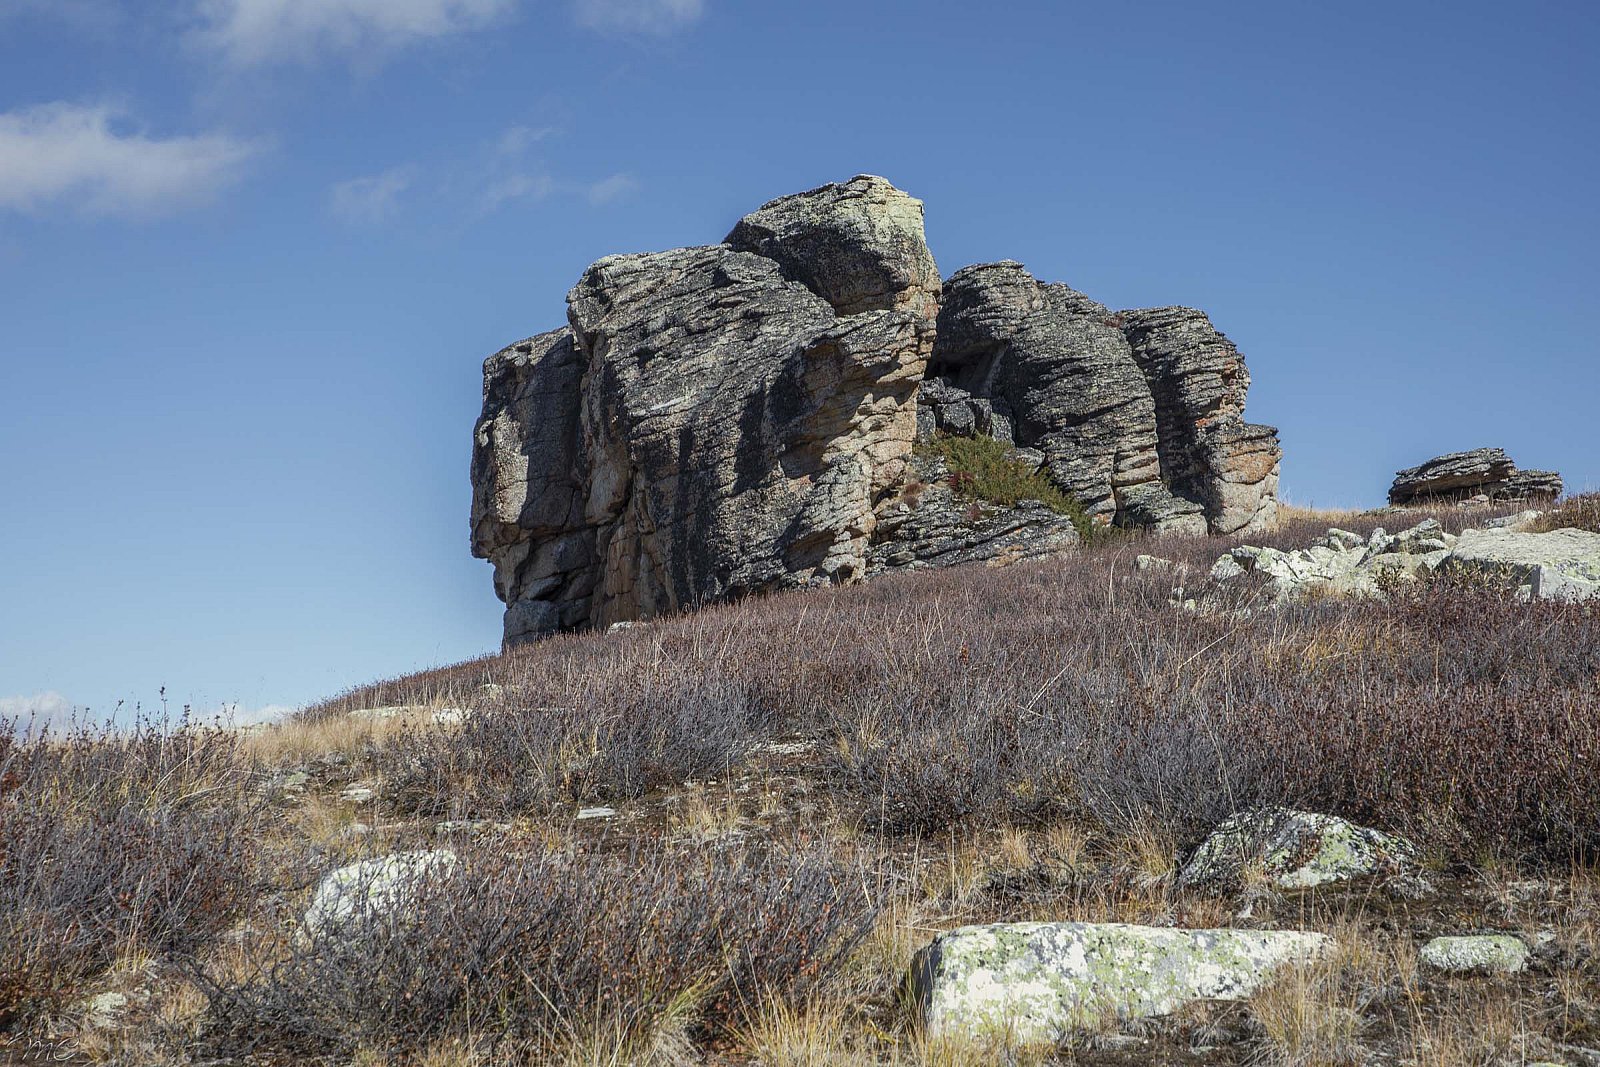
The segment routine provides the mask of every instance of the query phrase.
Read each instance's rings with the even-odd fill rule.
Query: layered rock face
[[[1399,506],[1482,497],[1492,500],[1553,499],[1562,493],[1563,483],[1557,471],[1519,470],[1504,450],[1497,448],[1480,448],[1436,457],[1418,466],[1398,472],[1389,492],[1389,504]]]
[[[984,507],[956,490],[955,476],[913,443],[939,433],[994,436],[1099,521],[1194,533],[1255,528],[1272,521],[1279,454],[1274,431],[1241,420],[1248,377],[1239,353],[1199,312],[1179,307],[1117,314],[1064,285],[1042,285],[1016,262],[966,267],[944,287],[924,237],[922,204],[879,177],[863,176],[773,201],[740,220],[722,244],[607,258],[592,264],[568,295],[568,326],[515,344],[487,360],[473,459],[473,551],[493,563],[508,644],[555,631],[643,618],[772,588],[853,581],[882,569],[1036,557],[1072,547],[1080,534],[1063,505],[1024,500]]]
[[[879,179],[865,177],[772,202],[739,223],[725,245],[604,258],[591,267],[568,296],[569,328],[516,345],[486,362],[484,411],[475,435],[473,551],[495,563],[497,591],[506,604],[507,643],[555,630],[645,617],[762,589],[862,578],[877,505],[902,479],[915,432],[915,394],[932,342],[940,280],[922,235],[921,204]]]
[[[1040,284],[1021,264],[1007,261],[964,268],[951,277],[946,287],[929,375],[941,382],[929,426],[949,432],[986,432],[1043,451],[1051,478],[1096,517],[1166,532],[1224,533],[1263,528],[1275,521],[1279,450],[1275,429],[1242,421],[1249,376],[1239,351],[1198,311],[1184,307],[1115,312],[1062,284]],[[997,434],[983,426],[985,410],[1001,431]]]

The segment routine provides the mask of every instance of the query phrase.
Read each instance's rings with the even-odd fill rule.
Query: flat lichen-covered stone
[[[1197,1000],[1239,1000],[1253,995],[1279,966],[1316,958],[1333,944],[1327,936],[1310,932],[1219,929],[1190,930],[1119,924],[1033,922],[960,927],[937,938],[914,957],[910,980],[929,1034],[958,1033],[976,1036],[1001,1034],[1015,1043],[1055,1042],[1072,1029],[1095,1024],[1109,1014],[1125,1018],[1166,1015]]]
[[[1180,886],[1210,885],[1236,887],[1242,884],[1250,871],[1258,870],[1279,889],[1303,889],[1397,869],[1415,855],[1412,846],[1400,837],[1357,825],[1327,814],[1277,809],[1264,812],[1241,813],[1224,821],[1199,845],[1179,874]]]
[[[1446,569],[1506,578],[1520,585],[1531,597],[1579,600],[1600,597],[1600,533],[1574,529],[1563,529],[1542,533],[1529,533],[1506,529],[1464,530],[1445,563]]]
[[[1434,938],[1424,945],[1419,953],[1420,962],[1435,969],[1454,973],[1483,972],[1517,973],[1527,966],[1530,953],[1526,944],[1518,938],[1507,935],[1467,935]]]

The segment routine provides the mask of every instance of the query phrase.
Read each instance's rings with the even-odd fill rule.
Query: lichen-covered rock
[[[1299,931],[1187,930],[1108,923],[1031,923],[966,926],[942,935],[915,955],[910,982],[930,1034],[1004,1034],[1018,1043],[1054,1042],[1074,1028],[1096,1024],[1108,1015],[1127,1018],[1166,1015],[1196,1000],[1235,1000],[1250,997],[1282,965],[1316,958],[1333,944],[1325,935]]]
[[[1563,529],[1542,533],[1519,532],[1513,529],[1464,530],[1444,564],[1449,570],[1492,576],[1514,582],[1530,597],[1581,600],[1600,597],[1600,533],[1574,529]]]
[[[1282,453],[1274,427],[1246,423],[1243,418],[1250,377],[1241,352],[1211,322],[1204,312],[1183,306],[1124,311],[1119,315],[1133,354],[1151,389],[1157,418],[1157,438],[1163,481],[1178,497],[1203,503],[1210,532],[1226,534],[1268,529],[1276,522],[1278,478]]]
[[[1179,873],[1179,885],[1238,888],[1257,872],[1277,888],[1289,890],[1309,888],[1402,868],[1414,858],[1414,848],[1402,838],[1355,824],[1331,815],[1272,808],[1266,811],[1237,814],[1221,823],[1193,853]]]
[[[1438,937],[1427,942],[1419,952],[1420,961],[1431,968],[1452,973],[1496,972],[1503,973],[1518,973],[1527,966],[1530,955],[1527,945],[1521,939],[1508,935],[1469,935]]]
[[[336,936],[404,912],[421,886],[451,876],[457,864],[456,854],[448,850],[424,850],[394,854],[345,866],[327,875],[319,885],[303,918],[303,933],[310,938]]]
[[[1389,493],[1390,504],[1404,506],[1440,501],[1464,501],[1480,497],[1490,500],[1518,500],[1552,498],[1560,495],[1563,486],[1559,474],[1552,471],[1520,470],[1502,448],[1480,448],[1436,457],[1418,466],[1397,472]]]

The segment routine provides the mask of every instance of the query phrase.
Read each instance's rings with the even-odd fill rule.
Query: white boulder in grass
[[[1447,567],[1451,570],[1495,576],[1515,582],[1524,594],[1533,598],[1577,600],[1600,598],[1600,533],[1567,528],[1543,533],[1529,533],[1506,529],[1469,530],[1464,532],[1447,560]]]
[[[1167,1015],[1196,1000],[1244,1000],[1261,988],[1281,965],[1313,960],[1332,947],[1328,936],[1310,932],[1164,928],[1115,923],[1029,922],[961,927],[942,935],[915,955],[910,978],[926,1029],[932,1035],[999,1036],[1014,1044],[1055,1042],[1074,1029],[1094,1025],[1109,1015],[1131,1018]]]
[[[457,865],[456,854],[449,850],[421,850],[390,855],[358,862],[338,869],[327,875],[319,885],[303,919],[303,930],[308,937],[336,934],[348,927],[402,912],[408,908],[422,886],[449,877]]]
[[[1510,935],[1468,935],[1438,937],[1428,941],[1418,953],[1422,964],[1438,970],[1455,973],[1481,973],[1485,972],[1518,973],[1527,966],[1530,952],[1526,944],[1518,938]]]
[[[1395,871],[1411,863],[1416,852],[1404,838],[1354,824],[1336,816],[1284,809],[1235,814],[1218,826],[1194,852],[1179,873],[1178,884],[1185,887],[1207,885],[1238,886],[1246,881],[1247,872],[1260,871],[1274,887],[1287,890],[1308,888],[1386,871]]]

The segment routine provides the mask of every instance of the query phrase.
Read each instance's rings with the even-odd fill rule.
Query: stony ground
[[[9,745],[0,758],[0,1019],[15,1063],[601,1063],[1600,1064],[1600,797],[1600,610],[1585,604],[1523,602],[1503,590],[1430,578],[1381,600],[1307,597],[1279,604],[1266,580],[1236,579],[1197,591],[1217,609],[1198,613],[1173,602],[1170,574],[1133,564],[1149,553],[1204,573],[1232,541],[1112,542],[1061,559],[892,577],[861,587],[753,601],[613,633],[573,637],[348,693],[282,726],[246,734],[195,728]],[[1045,1043],[1018,1045],[1002,1033],[930,1035],[905,980],[914,953],[956,926],[1020,920],[1325,932],[1335,947],[1320,958],[1280,969],[1244,1000],[1194,1002],[1154,1018],[1103,1014]],[[1264,861],[1212,882],[1181,872],[1228,816],[1280,807],[1339,816],[1411,842],[1404,859],[1308,888],[1284,888]],[[401,904],[313,930],[305,915],[328,874],[362,861],[449,850],[453,873],[408,887]],[[1445,972],[1423,962],[1433,937],[1510,934],[1530,949],[1522,970]],[[1333,521],[1309,515],[1264,540],[1284,550],[1307,545]],[[1365,537],[1393,516],[1339,516],[1336,525]],[[1451,509],[1435,515],[1451,534],[1491,516]]]

